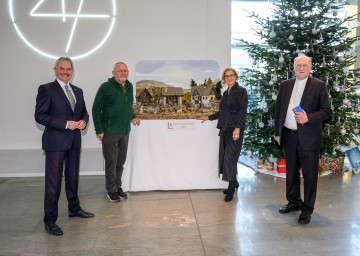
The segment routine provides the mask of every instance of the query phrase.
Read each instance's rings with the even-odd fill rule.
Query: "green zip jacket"
[[[131,121],[133,117],[133,110],[132,108],[134,99],[133,96],[133,86],[127,79],[124,87],[117,82],[114,77],[108,79],[108,81],[101,84],[96,94],[92,109],[93,120],[96,134],[107,133],[122,133],[126,134],[130,132],[131,128]]]

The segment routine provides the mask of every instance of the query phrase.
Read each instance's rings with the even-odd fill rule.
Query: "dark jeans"
[[[103,155],[105,160],[105,168],[106,188],[109,193],[114,193],[118,191],[122,184],[121,179],[123,172],[124,167],[123,166],[126,160],[128,146],[129,134],[109,133],[105,133],[102,142]]]

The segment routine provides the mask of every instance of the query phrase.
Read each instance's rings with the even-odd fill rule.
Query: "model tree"
[[[293,74],[293,60],[300,52],[312,57],[313,67],[312,75],[326,82],[330,97],[333,113],[333,119],[329,122],[323,124],[324,142],[322,153],[334,156],[340,156],[340,145],[350,146],[357,142],[358,132],[358,120],[360,108],[359,97],[356,93],[356,89],[360,82],[360,72],[354,66],[356,56],[355,47],[360,45],[359,39],[351,35],[352,29],[359,26],[356,16],[342,18],[338,13],[348,5],[345,1],[282,0],[274,0],[273,5],[272,17],[265,19],[253,12],[248,14],[253,18],[257,25],[254,31],[262,40],[261,45],[241,40],[252,60],[252,68],[240,70],[242,84],[248,88],[249,102],[246,136],[244,142],[243,151],[264,161],[268,161],[273,157],[281,157],[282,153],[275,144],[274,133],[275,102],[281,81],[291,78]]]

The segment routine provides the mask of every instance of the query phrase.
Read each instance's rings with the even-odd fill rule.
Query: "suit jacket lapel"
[[[300,102],[300,106],[304,106],[303,105],[304,102],[303,102],[306,97],[307,94],[309,93],[311,85],[311,77],[309,76],[306,83],[302,97]]]
[[[285,113],[287,113],[287,111],[289,104],[292,92],[294,87],[295,81],[295,79],[290,79],[288,83],[290,84],[286,87],[285,98],[285,104],[283,104]]]

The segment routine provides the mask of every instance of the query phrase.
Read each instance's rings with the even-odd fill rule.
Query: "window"
[[[232,0],[231,27],[231,66],[238,70],[242,68],[250,67],[251,61],[247,53],[244,49],[243,46],[237,39],[243,39],[247,41],[260,43],[260,39],[257,37],[252,29],[256,27],[256,25],[253,19],[249,17],[249,13],[253,12],[257,12],[260,17],[265,18],[269,17],[271,14],[272,5],[272,1],[266,0],[254,0],[252,1]],[[257,11],[261,9],[261,13]]]

